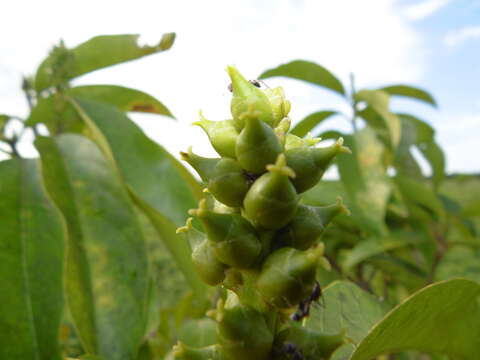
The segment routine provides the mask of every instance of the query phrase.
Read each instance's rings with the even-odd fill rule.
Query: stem
[[[354,96],[356,92],[355,87],[355,83],[354,74],[350,72],[350,80],[351,90],[350,88],[351,95],[350,93],[351,100],[351,104],[353,112],[352,118],[351,121],[353,129],[354,134],[358,131],[356,119],[357,119],[357,103],[355,99],[354,100]]]
[[[17,144],[17,140],[15,139],[11,139],[6,141],[6,143],[10,146],[11,150],[10,156],[15,157],[21,158],[21,156],[19,152],[18,153]]]
[[[30,112],[31,112],[34,106],[34,97],[31,92],[32,90],[31,84],[28,79],[24,76],[22,84],[22,89],[24,92]],[[31,127],[33,132],[36,137],[40,135],[39,134],[36,124]]]

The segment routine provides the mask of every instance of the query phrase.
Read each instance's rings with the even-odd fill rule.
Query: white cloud
[[[465,27],[451,31],[444,36],[444,42],[446,46],[452,47],[460,45],[466,41],[471,39],[480,38],[480,26],[469,26]]]
[[[451,0],[425,0],[413,5],[406,7],[403,11],[403,15],[410,20],[416,21],[417,20],[421,20],[426,18],[432,15],[443,7],[447,5]]]

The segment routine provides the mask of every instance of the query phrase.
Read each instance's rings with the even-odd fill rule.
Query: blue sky
[[[373,87],[396,83],[407,83],[428,89],[438,100],[439,110],[409,101],[399,100],[392,103],[396,109],[417,114],[437,129],[437,138],[447,153],[447,168],[449,172],[480,172],[480,157],[475,154],[480,133],[480,0],[347,0],[325,1],[311,0],[245,1],[155,1],[85,0],[81,6],[72,2],[56,0],[37,2],[18,0],[7,4],[0,30],[3,35],[0,44],[0,112],[26,115],[27,109],[18,86],[22,74],[31,74],[52,45],[62,37],[69,47],[100,34],[139,33],[145,43],[153,43],[165,32],[176,31],[178,40],[170,51],[87,75],[77,80],[76,84],[103,83],[126,85],[146,91],[162,100],[178,118],[176,122],[160,117],[145,115],[132,116],[150,136],[176,154],[192,143],[196,152],[208,156],[214,154],[202,132],[189,124],[196,120],[199,108],[210,119],[227,119],[230,94],[227,90],[228,80],[224,69],[227,64],[235,64],[248,78],[255,78],[264,70],[298,58],[315,61],[327,67],[345,82],[351,72],[355,72],[357,87]],[[270,86],[282,85],[292,103],[292,118],[296,122],[313,111],[330,108],[346,108],[335,94],[291,80],[276,78],[268,81]],[[28,142],[28,136],[21,149],[25,155],[34,156],[35,152]],[[349,125],[336,118],[326,126],[347,129]]]

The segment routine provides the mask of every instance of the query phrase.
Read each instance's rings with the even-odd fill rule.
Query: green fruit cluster
[[[301,337],[301,330],[291,330],[287,315],[293,313],[298,305],[312,294],[316,281],[316,268],[327,261],[323,256],[323,245],[319,240],[326,227],[337,214],[348,212],[340,200],[331,206],[317,207],[301,204],[301,194],[317,184],[336,155],[350,150],[342,145],[342,138],[330,147],[315,147],[319,139],[307,138],[303,139],[288,133],[290,122],[288,115],[291,106],[280,87],[262,89],[244,78],[236,68],[229,66],[227,70],[232,82],[231,120],[209,121],[200,112],[200,121],[194,123],[205,131],[219,158],[206,158],[193,153],[191,149],[180,154],[198,173],[206,188],[205,198],[201,200],[197,209],[190,210],[189,214],[203,225],[203,233],[192,226],[192,218],[178,231],[185,234],[193,247],[192,260],[201,278],[209,285],[221,285],[228,290],[225,299],[221,300],[213,315],[217,322],[219,344],[207,349],[189,349],[181,344],[176,347],[177,358],[190,359],[223,359],[227,360],[288,358],[288,352],[282,351],[282,345],[291,334],[299,347],[305,345],[295,337]],[[308,356],[323,359],[330,350],[319,348],[318,352]],[[334,336],[329,349],[342,343],[343,336]]]

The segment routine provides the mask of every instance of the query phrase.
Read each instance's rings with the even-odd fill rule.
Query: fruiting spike
[[[295,172],[290,168],[286,165],[286,158],[284,154],[283,153],[278,156],[276,161],[275,164],[273,164],[267,165],[267,171],[274,173],[277,173],[291,178],[295,178]]]
[[[231,103],[231,111],[236,128],[240,131],[245,126],[244,119],[240,116],[244,113],[252,106],[255,110],[259,112],[259,119],[274,128],[274,120],[270,101],[263,91],[244,78],[236,68],[228,65],[227,70],[232,82],[232,91],[233,95]]]

